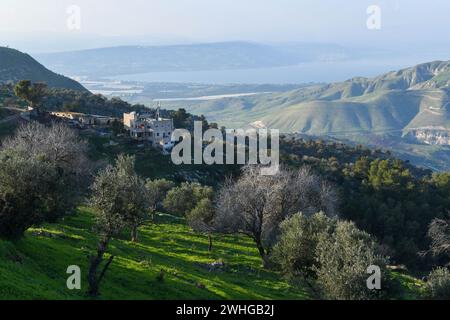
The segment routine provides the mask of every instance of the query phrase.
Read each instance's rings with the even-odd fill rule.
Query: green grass
[[[187,227],[182,219],[166,215],[159,215],[154,223],[148,223],[139,229],[139,243],[131,243],[127,231],[110,243],[107,258],[112,253],[115,257],[101,286],[101,299],[110,300],[126,299],[135,300],[156,299],[160,300],[185,299],[281,299],[296,300],[313,298],[307,289],[289,284],[279,273],[263,269],[255,246],[249,238],[241,236],[214,236],[213,251],[208,253],[208,237],[193,232]],[[35,299],[78,300],[91,299],[86,295],[87,281],[88,256],[96,250],[97,238],[93,232],[92,213],[90,209],[81,207],[75,216],[67,217],[62,223],[49,225],[28,230],[23,239],[15,243],[0,240],[0,300],[22,300]],[[393,277],[398,280],[399,288],[396,299],[421,299],[424,295],[424,283],[409,275],[393,271]],[[66,286],[67,275],[66,270],[69,265],[79,265],[82,271],[82,290],[70,291]],[[216,261],[223,261],[226,267],[221,271],[209,271],[205,265]],[[162,269],[164,273],[164,281],[157,280]]]
[[[422,281],[409,275],[399,272],[392,272],[393,278],[399,281],[401,285],[402,289],[400,298],[404,300],[414,300],[423,298],[426,294],[425,289],[425,283]]]
[[[109,251],[115,258],[101,286],[101,299],[304,299],[309,297],[307,292],[301,289],[292,287],[275,272],[264,270],[261,265],[261,261],[251,240],[240,236],[215,236],[213,253],[207,251],[208,240],[206,236],[194,233],[181,220],[167,216],[160,216],[155,224],[150,223],[140,228],[140,243],[131,243],[127,233],[110,243]],[[66,218],[63,223],[43,226],[42,228],[29,230],[24,238],[16,243],[0,241],[0,299],[89,299],[85,294],[87,288],[86,275],[89,254],[95,250],[96,238],[92,230],[92,214],[88,208],[80,208],[76,216]],[[66,270],[69,265],[79,265],[82,270],[82,291],[69,291],[66,286]],[[222,272],[210,272],[203,265],[222,259],[227,267]],[[165,273],[164,281],[158,281],[157,276],[163,269]]]

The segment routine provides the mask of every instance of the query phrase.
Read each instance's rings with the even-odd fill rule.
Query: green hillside
[[[284,133],[294,133],[331,138],[389,149],[402,159],[409,160],[414,164],[436,170],[450,170],[448,146],[450,131],[450,62],[436,61],[401,70],[387,73],[371,79],[360,77],[337,83],[307,85],[295,90],[279,93],[263,93],[250,96],[204,101],[171,101],[163,103],[166,108],[177,108],[182,107],[195,114],[203,114],[212,122],[216,122],[229,128],[265,127],[277,129]]]
[[[396,132],[398,136],[402,135],[403,130],[414,124],[422,126],[437,126],[449,128],[449,96],[450,62],[437,62],[424,64],[398,71],[388,73],[371,79],[363,78],[354,78],[344,82],[321,85],[312,85],[283,93],[261,94],[248,97],[230,98],[196,103],[191,101],[178,103],[187,105],[188,111],[198,114],[203,114],[212,121],[216,121],[228,127],[242,127],[261,120],[266,126],[279,129],[283,132],[298,132],[315,135],[329,135],[359,132]]]
[[[367,95],[330,101],[324,100],[319,100],[304,102],[287,108],[277,115],[268,115],[262,119],[269,127],[279,128],[283,131],[308,133],[309,134],[320,134],[337,135],[356,132],[397,132],[401,134],[402,130],[421,112],[428,109],[426,100],[440,94],[440,92],[429,92],[425,90],[404,91],[400,90],[393,90],[371,93]],[[443,100],[439,100],[437,105],[441,105]]]
[[[58,74],[54,73],[43,66],[30,56],[17,50],[4,47],[0,47],[0,82],[14,82],[25,79],[34,82],[45,82],[50,88],[60,88],[77,90],[82,91],[87,91],[81,84],[71,79]]]
[[[158,215],[153,223],[148,223],[140,228],[139,243],[129,242],[129,233],[123,233],[119,240],[113,240],[108,251],[115,256],[102,284],[101,300],[126,300],[227,299],[245,300],[250,299],[266,300],[275,299],[301,300],[314,298],[307,288],[289,284],[279,273],[262,268],[260,258],[252,240],[242,236],[215,236],[213,243],[213,251],[208,253],[208,237],[195,233],[186,226],[183,219],[165,215]],[[25,237],[16,243],[0,240],[0,300],[77,300],[92,299],[86,294],[87,284],[86,278],[88,263],[88,255],[93,253],[98,242],[92,231],[93,225],[92,210],[80,206],[75,216],[68,217],[62,222],[28,230]],[[394,277],[400,281],[402,288],[397,299],[419,299],[423,292],[423,283],[415,278],[406,274],[393,272]],[[69,290],[66,286],[67,277],[66,270],[69,265],[77,265],[82,269],[82,290]],[[223,262],[225,267],[213,271],[208,267],[214,262]],[[164,281],[159,279],[160,273],[164,273]]]
[[[110,253],[115,257],[101,287],[101,299],[302,299],[316,298],[307,285],[287,282],[280,272],[262,268],[261,258],[252,239],[238,234],[226,235],[214,233],[213,238],[213,252],[208,252],[208,237],[192,231],[186,224],[184,219],[165,214],[158,214],[153,221],[147,221],[139,230],[139,243],[130,242],[130,230],[125,230],[109,244],[106,259]],[[47,224],[29,229],[23,238],[15,242],[0,240],[0,299],[55,299],[59,300],[90,299],[86,294],[87,280],[88,256],[95,252],[98,242],[97,234],[94,230],[93,211],[84,203],[58,223]],[[91,159],[100,161],[104,164],[110,162],[120,153],[136,155],[136,172],[144,178],[165,178],[175,181],[190,181],[194,178],[203,183],[217,184],[232,172],[232,166],[228,169],[212,166],[176,166],[153,149],[143,150],[135,144],[126,144],[125,137],[113,139],[118,145],[108,145],[109,139],[92,135],[86,132],[82,135],[89,143],[88,153]],[[349,147],[308,142],[291,144],[284,142],[281,157],[293,166],[300,165],[295,159],[301,159],[313,165],[314,159],[323,164],[333,158],[333,172],[345,172],[344,168],[354,167],[353,163],[362,156],[383,157],[382,152]],[[401,282],[396,282],[391,299],[416,299],[422,297],[424,284],[412,276],[409,270],[393,274]],[[67,266],[78,265],[82,271],[82,291],[71,291],[66,288]],[[213,262],[223,262],[223,267],[211,269]],[[296,157],[295,150],[310,156],[304,158]]]
[[[213,252],[208,252],[208,236],[191,231],[184,219],[165,214],[158,214],[153,221],[148,221],[139,230],[139,243],[130,242],[130,231],[126,230],[111,242],[107,252],[115,257],[101,287],[101,299],[295,299],[310,299],[315,297],[306,286],[290,283],[278,272],[263,268],[260,256],[252,239],[241,235],[231,235],[213,234]],[[97,235],[94,231],[93,210],[82,206],[58,223],[47,224],[29,229],[23,238],[15,242],[0,240],[0,299],[55,299],[60,300],[91,299],[86,295],[88,256],[95,252],[98,242]],[[152,150],[141,150],[135,145],[107,146],[108,138],[84,136],[90,141],[89,155],[93,159],[109,162],[119,153],[136,154],[136,171],[143,177],[163,177],[176,180],[181,173],[185,180],[195,177],[204,182],[220,181],[229,174],[216,167],[177,167],[167,162],[167,158]],[[392,299],[416,299],[422,296],[424,283],[405,273],[393,273],[402,285]],[[82,291],[71,291],[66,288],[67,266],[78,265],[82,271]],[[342,147],[326,148],[327,152],[323,157],[344,156],[342,163],[351,162],[367,152],[358,148],[351,152],[343,152]],[[211,270],[213,262],[223,262],[225,266]],[[202,179],[203,170],[209,170],[208,179]],[[319,156],[313,147],[311,155]]]
[[[115,255],[114,261],[107,273],[102,288],[102,299],[308,299],[308,293],[292,287],[275,272],[264,270],[261,265],[261,260],[254,245],[250,239],[239,236],[218,236],[213,240],[213,253],[208,253],[208,237],[193,233],[181,220],[168,216],[159,216],[154,224],[150,222],[140,229],[140,243],[130,243],[128,233],[111,243],[110,252]],[[69,265],[81,266],[83,281],[87,273],[88,255],[95,251],[96,239],[91,231],[93,224],[90,210],[81,207],[75,216],[66,218],[62,223],[49,225],[28,231],[25,238],[14,244],[6,241],[0,241],[0,299],[86,299],[85,291],[88,283],[82,281],[82,291],[69,291],[66,286],[66,270]],[[208,264],[219,260],[225,263],[224,270],[208,271]],[[163,282],[156,279],[163,269],[165,276]]]

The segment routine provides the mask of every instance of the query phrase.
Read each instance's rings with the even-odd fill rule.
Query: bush
[[[430,223],[428,231],[428,236],[431,240],[430,251],[434,257],[442,258],[447,260],[450,265],[449,257],[450,259],[450,214],[449,218],[445,220],[436,218]]]
[[[164,208],[171,213],[182,216],[186,216],[189,212],[193,210],[201,200],[205,198],[209,198],[209,199],[213,197],[213,190],[211,187],[203,186],[197,183],[182,183],[181,186],[172,189],[168,192],[166,197],[163,203]]]
[[[429,275],[426,283],[427,293],[430,298],[435,299],[441,299],[443,300],[450,299],[450,271],[446,268],[435,268]]]
[[[215,209],[213,204],[211,200],[207,198],[202,198],[199,202],[194,209],[193,209],[186,215],[186,219],[190,227],[194,230],[200,232],[209,232],[212,228],[211,224],[214,218]]]
[[[168,192],[173,188],[174,188],[174,183],[171,181],[164,179],[159,179],[155,180],[147,180],[146,185],[147,190],[149,197],[150,203],[154,210],[158,209],[158,208],[165,198]]]
[[[321,291],[322,296],[327,299],[348,300],[362,300],[383,298],[390,287],[390,280],[385,269],[387,259],[377,253],[378,249],[376,244],[370,235],[356,228],[354,224],[350,222],[338,222],[335,231],[331,234],[322,234],[318,242],[316,252],[317,266],[317,283]],[[372,265],[380,267],[381,271],[381,290],[368,290],[366,282],[370,275],[367,272],[367,268]]]
[[[54,167],[42,161],[35,159],[28,159],[15,155],[0,152],[0,237],[13,240],[20,238],[27,229],[34,225],[37,225],[47,221],[53,220],[55,214],[54,210],[57,205],[58,199],[58,194],[64,192],[64,185],[58,177],[58,173]]]
[[[329,218],[323,213],[317,213],[310,217],[299,213],[294,215],[290,218],[282,222],[280,226],[281,235],[280,239],[273,249],[272,258],[273,263],[279,266],[284,275],[292,279],[300,275],[304,279],[312,277],[315,278],[315,267],[317,267],[316,248],[321,234],[330,232],[336,221]]]
[[[208,234],[209,244],[208,251],[211,252],[212,250],[212,233],[214,230],[213,224],[213,220],[215,216],[215,209],[212,201],[208,198],[204,198],[200,200],[196,207],[187,214],[186,219],[189,225],[194,231]]]
[[[75,132],[63,125],[55,124],[49,127],[36,123],[31,123],[20,128],[13,137],[5,140],[0,150],[0,237],[11,239],[20,238],[26,230],[32,226],[47,222],[54,222],[75,207],[83,190],[83,186],[88,179],[89,163],[86,157],[86,144],[80,140]]]

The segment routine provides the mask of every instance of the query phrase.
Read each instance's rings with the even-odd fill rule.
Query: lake
[[[108,79],[127,81],[188,83],[223,84],[292,84],[314,82],[332,82],[343,81],[357,76],[370,77],[379,75],[383,73],[408,67],[428,61],[421,58],[410,58],[382,60],[378,59],[371,59],[331,62],[318,62],[304,63],[292,66],[270,68],[225,70],[195,71],[169,72],[153,72],[138,74],[113,76]]]

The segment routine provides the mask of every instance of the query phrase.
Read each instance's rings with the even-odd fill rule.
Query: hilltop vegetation
[[[359,146],[353,148],[339,143],[329,143],[322,141],[296,140],[288,140],[281,144],[284,163],[294,166],[310,165],[335,185],[342,197],[339,210],[340,216],[355,222],[362,229],[377,237],[380,242],[385,248],[394,262],[404,264],[411,268],[420,269],[434,263],[433,259],[420,258],[417,252],[426,251],[430,243],[427,233],[428,226],[434,218],[442,218],[446,216],[450,206],[450,173],[432,173],[428,170],[424,170],[403,162],[380,150],[373,150],[365,149]]]
[[[45,82],[50,88],[62,88],[83,91],[87,91],[84,87],[77,82],[73,80],[53,72],[49,70],[39,63],[29,55],[16,50],[4,47],[0,47],[0,83],[6,82],[10,83],[25,79],[34,82]]]

